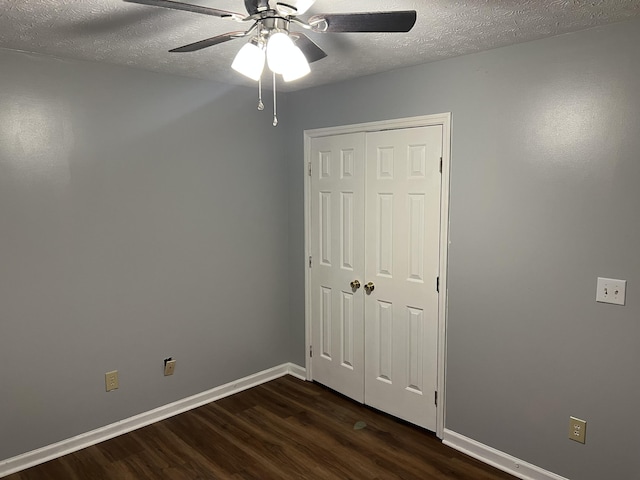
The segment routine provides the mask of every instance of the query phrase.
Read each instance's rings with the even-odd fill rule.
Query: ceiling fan
[[[233,12],[171,0],[124,0],[125,2],[185,11],[228,19],[238,22],[252,22],[248,29],[240,31],[232,31],[169,50],[176,53],[193,52],[239,38],[250,39],[239,51],[232,64],[233,69],[246,76],[259,82],[259,98],[258,109],[263,111],[264,107],[261,98],[261,80],[266,62],[273,75],[274,95],[274,126],[277,125],[275,94],[276,87],[275,82],[276,74],[282,75],[284,82],[293,81],[310,73],[310,64],[328,56],[317,44],[301,31],[290,31],[293,25],[309,31],[323,33],[348,33],[409,32],[415,24],[417,17],[416,10],[375,12],[324,14],[313,15],[305,21],[300,18],[314,4],[315,0],[243,0],[247,14]]]

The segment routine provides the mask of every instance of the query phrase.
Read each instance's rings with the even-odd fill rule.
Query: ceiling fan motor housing
[[[253,15],[262,11],[269,10],[270,8],[269,4],[269,0],[245,0],[245,7],[249,15]]]
[[[273,31],[278,31],[289,32],[290,24],[290,20],[280,17],[267,17],[260,21],[262,27],[266,32],[264,33],[269,33]]]

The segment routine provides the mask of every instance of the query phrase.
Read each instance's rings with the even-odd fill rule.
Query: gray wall
[[[640,291],[640,272],[638,208],[640,204],[640,50],[640,22],[634,21],[401,70],[290,94],[288,113],[294,125],[290,150],[291,317],[296,330],[296,363],[304,362],[303,159],[303,129],[452,111],[451,227],[446,428],[572,479],[636,478],[639,467],[640,423],[633,413],[640,401]],[[596,276],[628,279],[626,307],[595,303]],[[569,415],[588,420],[586,446],[567,440]]]
[[[121,68],[0,51],[0,365],[0,460],[127,417],[288,360],[304,365],[303,129],[442,112],[453,112],[447,428],[572,479],[632,478],[640,468],[636,452],[640,437],[632,408],[639,404],[640,328],[638,298],[640,228],[636,214],[640,199],[640,96],[636,93],[640,71],[640,22],[634,21],[284,95],[280,128],[273,130],[266,113],[255,113],[255,91]],[[598,275],[628,279],[628,299],[625,308],[595,304],[595,280]],[[589,420],[586,446],[566,439],[569,414]],[[118,368],[122,388],[105,394],[103,373]],[[170,354],[179,360],[175,377],[162,377],[162,359]]]
[[[281,140],[285,130],[273,130],[268,113],[260,114],[255,111],[255,91],[123,68],[0,51],[0,324],[0,460],[151,409],[290,360],[292,356],[288,307],[288,229],[286,164]],[[106,394],[104,390],[104,373],[114,368],[120,371],[120,390]],[[166,355],[177,358],[176,375],[164,378],[162,365]]]

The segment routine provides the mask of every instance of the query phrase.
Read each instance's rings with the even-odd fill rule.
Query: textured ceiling
[[[294,90],[398,68],[560,34],[640,16],[640,0],[475,0],[471,1],[439,0],[319,0],[303,18],[319,13],[374,11],[415,9],[418,13],[417,24],[410,33],[368,34],[364,33],[336,34],[308,33],[329,55],[312,65],[312,73],[305,78],[283,86],[282,90]],[[252,84],[228,67],[245,40],[239,39],[193,53],[168,53],[169,49],[229,31],[243,29],[232,20],[123,2],[119,0],[0,0],[0,47],[63,57],[105,62],[236,84]],[[188,2],[226,10],[244,13],[243,0],[192,0]]]

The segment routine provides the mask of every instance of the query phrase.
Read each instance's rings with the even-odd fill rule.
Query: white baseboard
[[[523,480],[570,480],[566,478],[526,462],[452,431],[445,428],[444,432],[443,443],[457,450],[483,462],[517,477]]]
[[[257,373],[209,390],[120,421],[41,448],[4,460],[0,460],[0,478],[79,450],[187,411],[275,379],[288,374],[304,380],[306,376],[304,368],[291,363],[287,363]]]
[[[289,363],[288,366],[289,367],[288,374],[297,378],[301,380],[305,380],[306,382],[306,369],[303,367],[299,366],[295,364]]]

